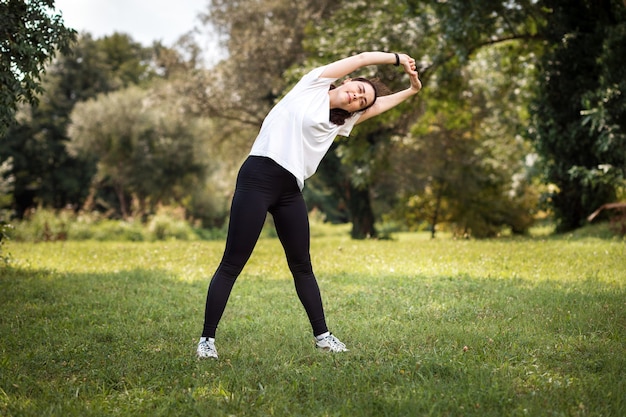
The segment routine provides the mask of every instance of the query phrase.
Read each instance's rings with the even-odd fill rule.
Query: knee
[[[295,277],[302,276],[308,276],[313,274],[312,266],[311,261],[309,256],[298,258],[289,258],[287,259],[290,270]]]
[[[237,278],[243,269],[243,266],[238,263],[233,263],[226,261],[222,261],[218,267],[216,275],[220,276],[221,278],[229,281],[233,283]]]

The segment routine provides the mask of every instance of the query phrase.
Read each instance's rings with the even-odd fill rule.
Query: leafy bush
[[[3,220],[0,220],[0,263],[7,264],[9,260],[9,256],[4,250],[4,246],[9,237],[9,231],[12,227],[11,225]]]
[[[48,209],[39,209],[30,211],[23,221],[16,222],[14,230],[3,227],[2,231],[17,241],[27,241],[32,242],[74,240],[82,241],[86,240],[105,241],[140,241],[175,240],[220,239],[225,236],[225,231],[197,231],[184,219],[184,213],[182,209],[163,207],[143,225],[140,221],[127,221],[107,219],[97,212],[91,213],[76,213],[72,210],[66,210],[56,211]]]
[[[72,210],[64,210],[57,212],[47,209],[32,209],[26,215],[24,220],[16,223],[14,231],[11,234],[13,239],[17,241],[35,241],[33,242],[48,241],[67,240],[70,222],[74,220],[75,217]]]
[[[120,241],[143,241],[147,240],[145,229],[139,222],[132,222],[104,219],[94,223],[87,223],[82,221],[78,221],[72,224],[70,228],[69,239],[74,240]]]
[[[183,210],[174,208],[160,207],[155,215],[151,217],[148,223],[148,229],[150,240],[166,240],[170,239],[187,240],[196,240],[198,237],[193,229],[185,219]]]

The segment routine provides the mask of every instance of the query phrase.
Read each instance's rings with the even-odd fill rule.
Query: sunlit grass
[[[349,353],[332,356],[315,351],[304,311],[298,302],[280,244],[276,239],[262,239],[235,287],[218,333],[219,361],[199,361],[193,356],[202,321],[207,284],[223,252],[223,242],[114,243],[108,242],[10,243],[12,266],[0,273],[0,415],[15,416],[193,416],[394,416],[449,415],[502,416],[507,415],[626,416],[626,244],[624,240],[572,235],[553,237],[541,233],[532,238],[509,238],[483,241],[455,240],[446,235],[432,241],[427,234],[397,234],[390,241],[352,241],[346,227],[315,230],[311,251],[331,330],[349,345]]]

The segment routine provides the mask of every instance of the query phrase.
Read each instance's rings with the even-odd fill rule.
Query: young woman
[[[310,235],[307,209],[302,194],[305,179],[312,176],[337,135],[348,136],[353,126],[392,108],[419,92],[422,86],[416,70],[415,60],[408,55],[382,52],[364,52],[313,70],[303,77],[294,87],[270,112],[264,121],[249,156],[240,169],[232,202],[226,246],[222,259],[209,285],[206,303],[204,327],[197,349],[198,358],[218,358],[215,342],[216,329],[224,311],[234,283],[249,258],[258,239],[268,212],[272,214],[277,233],[285,252],[289,268],[292,273],[297,294],[310,320],[317,348],[331,352],[347,351],[346,346],[328,331],[319,288],[313,272],[309,251]],[[382,64],[402,65],[410,80],[410,87],[390,95],[378,96],[376,84],[364,78],[347,79],[338,87],[332,86],[333,82],[365,66]]]

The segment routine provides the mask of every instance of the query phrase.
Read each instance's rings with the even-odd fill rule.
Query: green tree
[[[399,194],[404,196],[406,206],[400,201],[400,211],[414,222],[426,222],[434,234],[439,221],[450,224],[457,234],[484,237],[496,235],[504,226],[516,233],[524,233],[532,222],[532,214],[537,202],[536,197],[529,189],[529,167],[525,163],[526,157],[531,151],[529,144],[522,137],[528,118],[526,108],[531,96],[527,84],[533,70],[532,58],[524,59],[519,42],[508,42],[481,48],[461,73],[459,88],[447,90],[456,93],[456,98],[444,93],[443,100],[437,97],[440,93],[425,90],[424,95],[427,109],[413,130],[412,135],[400,144],[399,152],[409,155],[411,171],[407,174],[417,178],[409,188],[399,189]]]
[[[67,52],[75,36],[75,31],[65,27],[61,16],[54,13],[54,0],[34,0],[30,1],[16,0],[7,0],[0,3],[0,139],[4,135],[8,127],[12,122],[14,114],[19,104],[24,102],[36,105],[38,96],[42,91],[41,78],[45,71],[47,63],[51,61],[59,50]]]
[[[269,110],[289,85],[290,80],[285,77],[285,73],[291,66],[300,64],[304,58],[302,42],[309,27],[327,16],[331,8],[337,2],[308,0],[269,0],[263,1],[247,0],[234,2],[226,0],[211,0],[206,13],[202,15],[205,24],[213,26],[223,37],[225,48],[228,52],[228,57],[207,73],[208,78],[204,83],[210,87],[201,91],[198,102],[202,104],[204,113],[210,116],[258,128]]]
[[[567,231],[581,226],[588,215],[601,205],[615,200],[619,188],[623,189],[626,169],[626,71],[623,62],[626,40],[626,4],[617,0],[588,1],[545,0],[542,4],[549,9],[548,24],[545,28],[546,52],[541,61],[541,76],[538,80],[536,101],[532,110],[535,130],[533,135],[537,149],[545,164],[545,178],[559,188],[551,199],[560,231]]]
[[[12,159],[10,158],[0,163],[0,261],[2,257],[1,252],[3,243],[9,229],[10,211],[9,209],[12,198],[14,177],[11,173],[12,169]]]
[[[93,195],[102,187],[111,187],[118,198],[119,212],[124,219],[155,213],[157,205],[175,203],[181,205],[191,189],[205,174],[205,147],[202,140],[205,128],[195,119],[191,119],[181,112],[174,97],[162,100],[151,91],[132,86],[121,91],[99,96],[95,99],[77,104],[72,114],[72,123],[68,131],[71,141],[68,146],[71,153],[95,159],[97,166],[97,175],[93,178]]]
[[[517,45],[506,54],[494,55],[487,59],[522,57],[522,62],[533,51],[525,46],[529,41],[538,39],[537,30],[543,20],[540,10],[532,1],[506,2],[485,0],[476,2],[364,1],[347,3],[309,37],[307,44],[314,60],[328,61],[360,50],[375,49],[405,51],[414,54],[422,63],[423,91],[420,98],[359,127],[354,136],[337,149],[351,185],[365,192],[356,193],[338,182],[351,196],[375,201],[375,205],[388,209],[394,199],[409,199],[416,193],[426,193],[419,199],[432,206],[431,222],[454,217],[455,222],[478,233],[478,224],[505,223],[504,214],[495,219],[493,206],[508,198],[503,190],[512,188],[512,172],[504,168],[513,153],[521,161],[524,154],[515,151],[518,123],[508,123],[514,128],[492,134],[498,138],[491,138],[479,131],[489,123],[498,122],[501,130],[510,114],[499,113],[490,118],[483,114],[474,114],[472,109],[496,112],[501,106],[502,94],[471,95],[474,88],[468,84],[467,68],[478,52],[498,44]],[[353,236],[376,236],[371,220],[374,204],[361,203],[352,205]],[[407,138],[411,126],[425,111],[438,116],[439,123],[444,123],[436,136],[433,132],[424,141]],[[372,68],[366,76],[378,75],[393,89],[400,88],[406,80],[394,73],[392,67]],[[527,66],[509,65],[504,76],[514,75],[517,80]],[[500,154],[495,155],[482,140],[499,143]],[[447,216],[442,212],[444,191],[449,195]],[[415,142],[407,148],[416,149],[412,158],[405,158],[408,142]],[[497,170],[489,161],[504,157]],[[503,71],[505,67],[493,65],[490,71]],[[467,196],[473,196],[474,205],[468,206]],[[493,227],[483,227],[487,234],[493,234]],[[480,78],[485,78],[485,74],[475,74]],[[395,173],[392,181],[388,172]],[[474,179],[471,187],[466,182]]]
[[[10,217],[8,207],[12,196],[13,184],[14,179],[10,172],[12,168],[12,161],[10,158],[0,164],[0,262],[7,262],[7,254],[3,255],[2,250],[7,238],[11,226],[9,222]]]
[[[189,111],[212,118],[214,128],[213,151],[221,155],[221,183],[229,184],[229,194],[233,191],[234,178],[240,163],[247,153],[265,117],[275,103],[299,78],[307,68],[301,68],[306,54],[303,47],[304,38],[339,6],[340,2],[327,0],[271,0],[259,1],[247,0],[234,2],[225,0],[212,0],[202,16],[205,23],[213,28],[223,40],[223,46],[228,55],[224,60],[208,71],[198,71],[183,84],[179,84],[179,93],[190,98]]]
[[[0,154],[13,157],[15,181],[14,208],[19,217],[29,208],[38,205],[55,208],[60,208],[70,205],[78,208],[87,196],[92,175],[95,171],[93,164],[75,158],[68,154],[65,145],[68,141],[67,128],[72,110],[75,104],[93,97],[102,92],[111,92],[130,85],[146,82],[154,76],[150,63],[152,49],[143,47],[124,34],[116,34],[95,40],[88,34],[82,34],[71,50],[61,55],[47,66],[42,82],[45,90],[39,97],[39,104],[35,106],[24,106],[18,117],[17,123],[13,126],[0,146]]]
[[[387,156],[391,137],[406,129],[411,118],[417,112],[408,110],[418,102],[414,99],[371,121],[358,126],[349,138],[337,138],[337,146],[333,147],[325,159],[339,158],[339,165],[332,161],[322,163],[316,176],[324,180],[324,186],[317,181],[309,181],[312,187],[329,187],[337,200],[345,204],[352,224],[351,237],[359,239],[378,236],[374,224],[376,219],[372,202],[372,185],[388,165]],[[412,44],[417,42],[421,34],[419,22],[408,18],[409,9],[407,2],[386,1],[345,2],[337,3],[332,15],[315,26],[311,26],[304,41],[307,59],[302,67],[291,72],[292,79],[298,78],[308,69],[366,50],[395,50],[412,52],[408,49],[395,47],[403,42]],[[396,68],[389,65],[364,69],[355,75],[380,78],[392,91],[406,88],[409,80]]]

